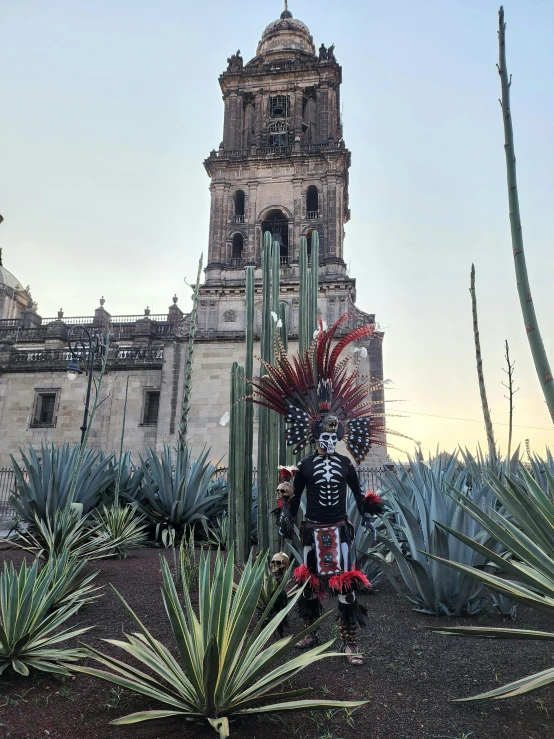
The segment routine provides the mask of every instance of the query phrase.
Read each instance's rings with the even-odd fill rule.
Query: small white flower
[[[316,339],[320,332],[319,329],[316,329],[313,334],[313,338]]]
[[[278,317],[276,313],[272,311],[271,314],[272,319],[276,322],[278,321]]]
[[[356,353],[360,352],[360,348],[359,347],[355,347],[352,351],[352,353]]]
[[[230,418],[230,414],[227,410],[221,418],[219,422],[220,426],[226,426],[229,422]]]
[[[326,322],[324,321],[323,320],[322,325],[323,331],[326,332],[328,327]]]
[[[281,328],[283,324],[281,319],[279,319],[276,324],[277,329],[278,328]]]
[[[367,357],[368,354],[367,349],[366,347],[362,347],[360,350],[360,357],[363,358]]]

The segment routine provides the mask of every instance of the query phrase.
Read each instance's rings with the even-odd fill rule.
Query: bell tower
[[[348,278],[343,257],[344,227],[350,216],[348,205],[348,174],[350,155],[343,140],[340,116],[340,90],[342,70],[336,59],[333,46],[316,48],[308,27],[285,9],[280,18],[267,26],[257,47],[256,56],[245,64],[239,50],[227,60],[227,69],[219,78],[224,104],[223,140],[204,162],[211,184],[211,207],[206,281],[201,293],[199,329],[217,331],[243,327],[239,307],[227,306],[227,291],[244,288],[246,266],[260,267],[264,232],[270,231],[281,246],[281,285],[298,285],[299,239],[306,235],[309,252],[313,232],[319,233],[320,255],[320,308],[323,318],[329,322],[352,306],[355,296],[355,281]],[[296,321],[294,299],[290,306],[290,327],[293,334]],[[238,321],[227,320],[234,315]],[[329,301],[332,296],[341,300]]]
[[[262,298],[261,251],[266,230],[281,245],[280,300],[285,303],[290,351],[297,349],[299,314],[299,241],[305,235],[309,251],[314,232],[319,234],[318,312],[329,326],[347,311],[352,317],[341,327],[344,331],[374,321],[374,316],[356,308],[356,281],[348,274],[343,256],[345,223],[349,220],[348,185],[350,154],[343,139],[340,112],[341,68],[336,59],[334,47],[316,46],[308,28],[286,8],[279,18],[265,27],[253,58],[245,63],[239,50],[228,58],[226,70],[219,77],[224,109],[222,141],[203,163],[210,179],[211,206],[207,265],[204,284],[200,287],[193,367],[193,393],[189,425],[191,442],[199,451],[204,443],[223,455],[227,450],[228,430],[218,423],[229,407],[230,367],[233,361],[245,362],[245,268],[252,265],[255,271],[254,340],[259,340]],[[383,379],[382,340],[374,338],[358,348],[361,372],[377,380]],[[377,447],[369,464],[382,464],[384,447]],[[382,400],[382,390],[374,390],[372,400]]]

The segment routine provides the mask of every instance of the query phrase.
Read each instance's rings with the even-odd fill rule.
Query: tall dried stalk
[[[511,456],[512,433],[513,429],[513,412],[514,408],[513,401],[513,396],[519,389],[513,390],[513,382],[514,368],[515,362],[510,361],[508,340],[505,340],[505,357],[508,369],[502,369],[507,375],[508,383],[502,383],[502,385],[508,389],[508,395],[504,396],[509,402],[509,418],[507,459],[509,460]]]
[[[501,5],[499,12],[499,62],[497,66],[501,81],[502,98],[501,103],[504,123],[505,149],[512,247],[514,259],[517,287],[526,332],[538,377],[552,421],[554,422],[554,381],[538,325],[528,279],[522,235],[522,230],[517,188],[516,163],[510,102],[511,77],[507,73],[504,11]]]
[[[179,437],[181,446],[185,447],[188,425],[188,420],[190,409],[190,397],[192,390],[192,364],[193,358],[194,340],[197,324],[197,310],[198,296],[203,260],[203,254],[202,252],[199,262],[196,282],[193,291],[193,304],[190,316],[189,338],[185,373],[184,390],[181,414],[181,420]]]
[[[475,286],[475,269],[472,263],[471,273],[470,290],[472,304],[473,326],[478,380],[488,445],[491,460],[496,459],[496,449],[493,428],[487,398],[483,372],[477,312],[477,306]]]

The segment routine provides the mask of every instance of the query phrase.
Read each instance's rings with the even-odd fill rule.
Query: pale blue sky
[[[166,310],[175,291],[187,309],[185,277],[193,278],[200,250],[207,251],[209,192],[202,161],[222,138],[222,104],[217,78],[238,47],[246,60],[253,56],[263,28],[282,11],[282,2],[141,0],[3,0],[0,21],[0,211],[6,219],[0,230],[5,265],[25,284],[30,284],[42,316],[52,315],[62,305],[67,315],[91,314],[102,294],[113,314]],[[385,330],[385,372],[395,383],[394,396],[408,400],[398,406],[414,412],[480,420],[468,287],[471,262],[475,261],[485,373],[494,422],[507,422],[507,408],[501,388],[504,338],[510,340],[519,390],[515,423],[547,429],[515,429],[516,441],[529,437],[536,450],[554,437],[527,346],[518,303],[510,245],[497,60],[497,1],[487,0],[400,0],[385,3],[372,0],[290,0],[290,10],[310,27],[316,45],[334,43],[343,71],[343,113],[345,140],[352,153],[350,192],[352,220],[347,226],[345,257],[358,281],[358,306],[375,314]],[[506,3],[508,66],[513,75],[512,100],[524,238],[534,298],[545,343],[554,365],[553,250],[554,148],[554,4],[549,0],[519,0]],[[431,447],[484,442],[483,424],[414,415],[388,423]],[[505,447],[506,427],[498,425],[496,434]]]

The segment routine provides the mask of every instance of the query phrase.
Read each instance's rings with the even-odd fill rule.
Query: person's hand
[[[377,540],[375,527],[369,515],[364,515],[362,518],[362,525],[365,532],[371,531],[372,535],[372,543]]]

